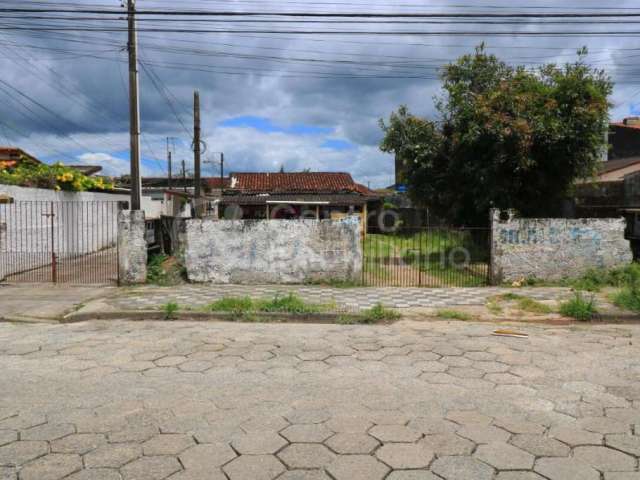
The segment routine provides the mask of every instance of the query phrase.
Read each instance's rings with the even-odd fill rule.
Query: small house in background
[[[608,160],[611,161],[619,159],[623,159],[633,157],[640,157],[640,117],[629,117],[620,122],[611,123],[609,129],[609,145]]]
[[[378,198],[377,194],[365,186],[355,182],[349,173],[339,172],[296,172],[292,173],[231,173],[228,186],[224,186],[220,202],[220,217],[225,218],[262,219],[296,219],[300,218],[321,219],[340,219],[353,214],[360,215],[365,227],[367,216],[367,203]]]

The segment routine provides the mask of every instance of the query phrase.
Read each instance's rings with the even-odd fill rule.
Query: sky
[[[534,68],[544,63],[575,61],[578,47],[589,47],[588,63],[607,70],[616,83],[611,110],[612,121],[640,113],[640,35],[612,35],[540,36],[545,32],[640,32],[640,17],[574,25],[565,19],[542,26],[537,19],[507,26],[499,19],[490,24],[410,23],[366,23],[362,18],[345,23],[317,23],[317,18],[305,18],[309,23],[282,23],[289,18],[261,17],[242,19],[189,17],[180,23],[156,18],[139,21],[140,83],[143,175],[167,175],[167,139],[174,156],[174,175],[183,159],[189,172],[193,169],[192,132],[193,90],[200,91],[204,142],[204,176],[219,175],[219,152],[224,152],[226,171],[347,171],[359,182],[380,188],[393,183],[393,157],[378,150],[382,132],[378,122],[404,103],[416,114],[436,119],[435,98],[441,97],[439,69],[484,41],[489,50],[511,64]],[[0,143],[17,146],[45,161],[100,165],[109,176],[129,173],[128,72],[124,15],[96,21],[96,14],[54,14],[60,17],[76,15],[75,19],[53,21],[51,14],[25,21],[25,13],[0,13]],[[321,0],[183,0],[138,0],[138,9],[157,10],[177,9],[273,12],[383,12],[387,13],[490,12],[517,12],[600,12],[604,9],[640,13],[635,0],[604,1],[579,0],[555,1],[525,0],[518,2],[499,0]],[[14,7],[123,10],[117,0],[3,0],[1,8]],[[311,30],[363,31],[370,34],[299,34]],[[439,32],[473,31],[474,35],[435,35]],[[166,32],[166,28],[177,30],[225,30],[221,32]],[[537,36],[499,35],[495,33],[526,32]],[[94,31],[106,26],[115,31]],[[407,30],[421,35],[400,35]]]

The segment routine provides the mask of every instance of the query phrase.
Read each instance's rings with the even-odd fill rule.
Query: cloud
[[[617,83],[612,98],[611,119],[619,119],[638,109],[640,89],[626,48],[637,48],[634,37],[523,37],[493,36],[457,37],[428,35],[430,26],[412,25],[411,29],[425,29],[425,36],[332,36],[259,34],[206,34],[139,32],[140,81],[143,172],[148,175],[166,173],[166,137],[175,138],[174,173],[183,159],[191,169],[193,154],[191,150],[193,90],[200,90],[203,131],[211,157],[224,150],[230,168],[238,170],[275,170],[283,163],[286,169],[350,170],[358,181],[380,187],[393,181],[393,159],[376,148],[383,136],[377,121],[404,103],[417,115],[435,116],[434,97],[442,94],[438,77],[442,66],[486,41],[489,51],[511,63],[536,67],[543,63],[574,61],[577,48],[585,44],[591,51],[586,60],[609,71]],[[17,145],[48,161],[92,161],[115,173],[128,173],[128,102],[126,36],[121,32],[38,32],[3,30],[0,34],[0,65],[6,85],[0,85],[0,142]],[[365,11],[441,11],[459,0],[440,0],[436,3],[405,0],[416,7],[395,7],[387,0],[372,0],[365,5],[348,8]],[[540,30],[540,25],[527,23],[520,25],[437,26],[433,29]],[[265,0],[253,6],[267,11],[294,8],[274,0]],[[504,13],[516,3],[505,0],[483,0],[481,4],[499,6]],[[145,9],[166,8],[166,1],[145,0]],[[206,2],[184,0],[179,7],[202,9]],[[601,7],[601,0],[582,0],[579,8]],[[347,7],[327,4],[313,9],[346,11]],[[381,23],[374,30],[398,30],[403,26]],[[633,0],[618,0],[616,8],[635,7]],[[244,3],[228,2],[231,9],[246,10]],[[612,30],[611,25],[593,25],[588,28]],[[265,28],[279,29],[282,25],[266,23]],[[12,21],[24,28],[25,19]],[[74,0],[89,5],[94,0]],[[10,4],[21,5],[17,0],[5,0]],[[566,24],[565,31],[579,28]],[[174,25],[192,27],[194,22]],[[354,24],[353,29],[372,27]]]

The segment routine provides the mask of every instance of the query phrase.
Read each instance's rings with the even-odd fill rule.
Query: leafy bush
[[[175,302],[169,302],[163,306],[163,311],[165,315],[165,320],[170,320],[175,318],[175,315],[179,309],[179,305]]]
[[[59,163],[51,165],[26,162],[0,162],[0,184],[5,184],[29,187],[68,191],[105,190],[110,190],[114,188],[113,184],[101,177],[89,177],[74,169]]]
[[[621,291],[614,295],[613,300],[614,304],[619,307],[628,310],[636,312],[640,312],[640,272],[637,270],[633,270],[627,282]]]
[[[573,298],[561,304],[559,311],[563,316],[573,318],[580,321],[588,321],[594,318],[597,313],[597,310],[595,300],[593,293],[587,301],[581,291],[576,291]]]
[[[260,303],[259,310],[265,312],[278,312],[304,314],[309,313],[316,313],[320,311],[320,306],[318,305],[307,303],[303,300],[291,292],[290,294],[284,296],[276,295],[272,300]]]
[[[147,283],[162,286],[166,286],[175,285],[183,282],[185,273],[183,267],[179,265],[175,258],[162,254],[156,254],[149,258],[147,266]]]

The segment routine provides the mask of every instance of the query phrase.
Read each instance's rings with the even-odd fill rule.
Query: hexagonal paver
[[[337,417],[333,417],[324,424],[330,430],[337,433],[363,433],[373,426],[372,422],[363,417],[347,416],[339,416]]]
[[[196,444],[191,435],[184,434],[161,434],[154,437],[142,444],[143,452],[145,456],[164,455],[176,455]]]
[[[624,453],[606,447],[592,446],[582,446],[574,448],[573,456],[576,460],[591,466],[600,471],[608,471],[612,472],[619,471],[631,471],[635,470],[636,462],[634,458]]]
[[[127,444],[111,444],[103,445],[88,453],[84,457],[84,463],[87,468],[118,468],[127,463],[141,456],[142,456],[142,447],[137,444],[129,443]]]
[[[266,432],[255,432],[236,437],[232,443],[233,448],[241,454],[259,455],[260,454],[274,454],[288,444],[285,439],[276,433]]]
[[[0,465],[5,466],[19,466],[32,460],[42,456],[48,453],[48,447],[46,442],[36,441],[19,441],[11,443],[0,448]]]
[[[122,480],[122,477],[117,469],[85,469],[73,474],[69,477],[65,478],[65,480]]]
[[[390,474],[385,480],[441,480],[430,472],[425,470],[411,470],[409,471],[395,471]]]
[[[455,434],[451,433],[441,433],[443,434],[427,435],[419,442],[432,450],[437,456],[469,455],[475,447],[474,443]]]
[[[329,413],[323,410],[298,410],[289,413],[285,416],[289,422],[293,424],[310,424],[321,423],[327,421],[330,417]]]
[[[432,472],[446,480],[492,480],[494,471],[491,467],[481,462],[470,457],[462,456],[447,456],[439,458],[433,462],[430,468]]]
[[[543,477],[533,472],[501,472],[497,475],[496,480],[545,480]]]
[[[175,457],[167,456],[147,456],[134,461],[121,468],[122,475],[125,480],[159,480],[167,478],[168,476],[181,470],[180,464]]]
[[[367,454],[371,452],[379,445],[378,441],[369,435],[362,433],[338,433],[326,441],[325,444],[334,451],[340,454]]]
[[[187,357],[183,356],[166,356],[161,358],[154,361],[157,366],[162,367],[176,366],[181,364],[187,361]]]
[[[23,480],[58,480],[82,469],[82,463],[80,455],[68,454],[52,454],[39,458],[24,466],[20,472],[20,478]]]
[[[93,434],[86,433],[82,434],[73,434],[51,442],[51,451],[54,453],[74,453],[82,455],[96,449],[100,446],[106,444],[106,439],[104,435],[100,434]]]
[[[418,469],[428,467],[434,456],[434,452],[423,444],[403,444],[398,443],[394,444],[386,444],[376,451],[376,457],[394,469]]]
[[[151,438],[159,433],[158,427],[151,425],[145,425],[141,426],[129,426],[116,432],[108,432],[108,438],[109,442],[114,443],[143,442]]]
[[[604,480],[640,480],[640,473],[624,472],[614,472],[610,473],[605,473]]]
[[[530,422],[526,420],[514,418],[495,418],[494,425],[514,434],[540,434],[544,432],[545,428],[544,426],[536,423]]]
[[[331,480],[324,471],[320,470],[290,470],[292,471],[285,472],[282,476],[278,477],[278,480]]]
[[[602,434],[625,433],[629,433],[629,425],[614,419],[606,417],[589,417],[578,420],[578,423],[582,429],[592,432]]]
[[[16,432],[12,430],[0,430],[0,446],[4,446],[5,445],[13,442],[17,440],[18,438],[17,432]]]
[[[303,443],[321,443],[333,434],[324,424],[298,424],[294,425],[291,425],[279,433],[292,443],[298,442]]]
[[[600,474],[590,466],[571,458],[541,458],[535,462],[534,470],[550,480],[600,480]]]
[[[216,469],[207,468],[209,469],[195,470],[191,469],[180,471],[168,477],[168,480],[228,480],[228,477],[223,473],[221,469],[215,468]]]
[[[178,369],[184,372],[202,372],[212,368],[212,364],[210,362],[202,360],[191,360],[185,362],[178,365]]]
[[[208,468],[222,466],[236,457],[236,453],[226,443],[213,443],[209,444],[202,444],[191,447],[180,454],[179,457],[180,461],[186,469],[200,470],[204,468]]]
[[[15,468],[13,467],[0,467],[0,480],[16,480],[17,478],[17,473]]]
[[[335,455],[327,449],[324,445],[308,444],[291,444],[277,454],[281,461],[291,468],[308,469],[325,467],[334,459]]]
[[[382,442],[413,442],[417,440],[422,436],[421,433],[409,427],[400,425],[377,425],[368,432]]]
[[[327,468],[328,473],[337,480],[382,480],[389,471],[388,467],[371,456],[366,455],[344,455],[336,458]]]
[[[605,436],[605,444],[618,450],[631,454],[635,456],[640,456],[640,436],[635,435],[623,434],[611,434]]]
[[[475,411],[454,411],[447,413],[446,418],[459,424],[464,425],[488,425],[492,422],[492,418],[481,414]]]
[[[554,439],[541,435],[523,434],[513,435],[510,443],[532,454],[537,457],[565,457],[569,455],[570,451],[569,447],[562,443]]]
[[[603,443],[603,438],[602,434],[586,431],[576,427],[570,426],[558,426],[551,428],[548,435],[553,438],[555,438],[570,446],[591,445],[598,445]]]
[[[240,427],[246,432],[262,432],[266,431],[275,433],[281,431],[289,425],[285,419],[279,416],[271,416],[267,417],[263,416],[264,417],[258,417],[252,418],[243,423]]]
[[[514,446],[505,443],[493,442],[494,443],[484,444],[479,446],[474,454],[475,457],[499,470],[526,470],[532,468],[535,460],[534,456]]]
[[[230,480],[244,480],[248,479],[257,480],[272,480],[285,471],[285,467],[275,456],[269,455],[264,455],[246,456],[242,455],[223,467],[224,472],[226,473]]]
[[[476,443],[481,444],[496,442],[506,442],[511,436],[511,434],[505,430],[492,426],[476,426],[470,425],[462,428],[457,431],[457,434],[462,437],[470,440]]]
[[[31,428],[21,432],[21,440],[48,441],[55,440],[66,436],[75,433],[75,429],[73,425],[67,424],[51,424],[49,423]]]

